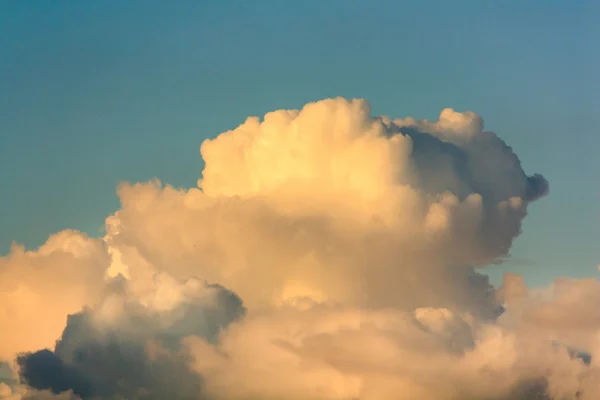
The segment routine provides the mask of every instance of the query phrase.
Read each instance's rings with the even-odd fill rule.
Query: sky
[[[176,399],[449,400],[597,400],[600,396],[600,257],[599,114],[600,96],[599,3],[590,1],[338,1],[88,1],[0,1],[0,400]]]
[[[512,250],[513,260],[495,271],[518,270],[530,284],[543,284],[559,274],[578,277],[593,274],[600,261],[600,189],[597,177],[600,115],[600,51],[598,47],[600,7],[596,1],[413,2],[376,0],[369,2],[346,0],[289,2],[279,1],[145,1],[61,2],[38,0],[29,2],[3,1],[0,5],[0,249],[5,255],[13,240],[34,249],[52,233],[68,227],[99,235],[106,217],[120,206],[115,191],[118,181],[142,181],[157,177],[176,186],[193,187],[204,166],[198,150],[201,141],[238,126],[246,117],[284,108],[298,108],[307,102],[335,96],[368,99],[375,115],[435,119],[443,107],[473,111],[484,117],[486,128],[497,133],[517,152],[527,173],[542,172],[550,182],[551,195],[532,206]]]

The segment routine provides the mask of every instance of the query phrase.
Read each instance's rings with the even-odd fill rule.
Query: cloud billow
[[[19,356],[17,362],[22,380],[31,387],[38,390],[47,390],[55,394],[70,391],[82,399],[124,398],[129,399],[194,399],[201,392],[202,384],[200,376],[189,369],[187,355],[181,351],[181,339],[193,335],[214,342],[220,331],[233,321],[242,317],[245,311],[239,298],[222,287],[194,282],[192,286],[200,297],[184,300],[171,310],[159,312],[141,304],[134,298],[127,297],[127,287],[115,287],[97,309],[88,309],[68,317],[66,328],[53,351],[41,350]],[[102,308],[116,301],[119,306],[108,321],[101,315],[107,311]],[[177,282],[166,281],[177,289]],[[163,281],[156,286],[165,285]]]
[[[0,295],[0,312],[7,314],[17,304],[31,304],[12,325],[27,337],[8,334],[0,356],[8,360],[20,353],[16,367],[24,385],[12,385],[7,396],[78,396],[84,399],[137,398],[374,400],[511,400],[515,399],[595,400],[599,394],[597,319],[572,298],[584,298],[592,306],[600,296],[597,281],[558,281],[547,289],[531,290],[518,275],[507,275],[501,288],[494,288],[480,269],[507,257],[531,203],[548,194],[548,183],[540,174],[526,175],[515,152],[494,133],[486,130],[481,116],[445,108],[437,121],[374,117],[367,101],[336,98],[307,104],[300,110],[281,110],[250,118],[236,128],[202,143],[200,151],[206,165],[197,188],[179,189],[156,181],[118,186],[121,208],[106,220],[106,237],[92,239],[72,230],[55,235],[36,253],[17,248],[0,262],[6,282],[16,282],[21,271],[28,271],[20,290]],[[37,305],[56,293],[64,293],[64,301],[42,316]],[[49,287],[32,278],[37,271],[57,271],[46,275]],[[50,328],[36,333],[35,320]]]

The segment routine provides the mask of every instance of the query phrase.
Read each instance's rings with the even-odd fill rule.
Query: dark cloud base
[[[242,317],[245,312],[242,302],[235,294],[218,285],[205,285],[204,289],[214,294],[211,304],[195,303],[183,304],[171,312],[174,321],[166,328],[156,324],[155,316],[134,304],[126,308],[127,321],[115,327],[98,327],[94,320],[94,310],[88,309],[68,317],[67,325],[54,350],[45,349],[21,355],[17,358],[20,377],[23,383],[35,389],[58,394],[70,391],[82,399],[175,400],[198,399],[202,389],[202,378],[189,368],[190,357],[181,345],[181,339],[191,335],[198,336],[212,342],[216,340],[220,331],[230,323]],[[119,285],[113,285],[113,290],[119,291]]]

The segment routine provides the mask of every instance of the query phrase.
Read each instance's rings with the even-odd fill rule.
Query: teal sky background
[[[600,1],[509,0],[503,1],[270,0],[250,1],[216,0],[174,1],[130,0],[76,1],[8,0],[0,1],[0,254],[6,254],[13,240],[35,249],[52,233],[68,227],[98,235],[106,217],[120,207],[114,191],[118,182],[147,180],[156,177],[175,186],[194,187],[203,168],[198,149],[202,140],[237,126],[247,117],[282,108],[299,108],[306,102],[334,96],[367,98],[376,114],[436,119],[443,107],[475,111],[484,117],[487,129],[495,131],[517,152],[527,173],[541,172],[551,182],[550,196],[532,205],[521,236],[515,243],[512,261],[490,272],[495,281],[507,270],[522,273],[531,285],[543,284],[557,276],[596,276],[600,257],[600,23]]]

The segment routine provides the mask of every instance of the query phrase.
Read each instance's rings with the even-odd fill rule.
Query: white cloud
[[[52,346],[64,328],[67,314],[79,311],[85,304],[94,304],[102,290],[105,271],[109,261],[105,243],[99,239],[92,239],[78,232],[67,230],[50,237],[47,242],[36,251],[25,251],[22,246],[14,245],[8,256],[0,257],[0,319],[2,326],[2,333],[0,339],[0,360],[10,360],[19,352],[34,350],[41,347]]]
[[[21,366],[39,367],[36,361],[52,360],[69,380],[61,386],[52,381],[32,386],[58,393],[70,388],[83,397],[117,395],[134,397],[143,392],[170,398],[187,395],[231,400],[236,398],[341,400],[474,399],[515,400],[519,399],[594,400],[598,397],[598,320],[594,306],[600,293],[596,280],[562,281],[543,291],[528,289],[517,275],[508,275],[498,291],[476,269],[506,256],[520,229],[530,203],[546,194],[549,186],[541,175],[526,176],[516,155],[496,134],[485,131],[482,117],[445,108],[437,121],[372,117],[366,101],[335,98],[306,105],[302,110],[279,110],[247,122],[202,144],[201,153],[207,164],[196,189],[176,189],[156,181],[118,187],[122,208],[107,219],[107,236],[93,240],[72,232],[62,232],[37,252],[22,253],[18,248],[0,262],[0,271],[13,286],[21,279],[27,292],[1,297],[1,310],[32,302],[21,322],[9,321],[21,335],[6,335],[3,357],[18,351],[49,349],[21,359]],[[149,373],[150,382],[137,373],[123,373],[120,380],[104,365],[73,357],[76,352],[115,361],[114,345],[121,350],[121,360]],[[66,301],[43,314],[39,305],[60,292]],[[44,369],[20,370],[23,378],[45,377]],[[40,281],[20,275],[29,269],[45,274]],[[35,326],[38,319],[50,327],[42,335]],[[248,311],[244,318],[240,300],[224,287],[239,295]],[[76,312],[62,333],[66,316]],[[206,287],[204,280],[222,285]],[[52,339],[63,338],[54,349]],[[503,303],[507,309],[498,319]]]

